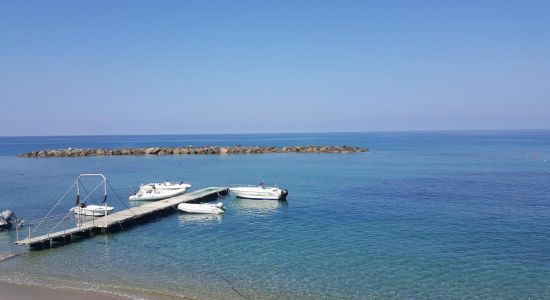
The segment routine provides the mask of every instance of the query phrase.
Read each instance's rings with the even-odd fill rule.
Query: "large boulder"
[[[148,148],[145,150],[145,154],[150,155],[156,154],[161,150],[158,148]]]
[[[131,149],[131,154],[134,155],[141,155],[145,154],[145,153],[144,149],[140,148],[133,148],[135,149]]]

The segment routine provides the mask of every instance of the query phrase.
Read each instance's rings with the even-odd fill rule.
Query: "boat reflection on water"
[[[191,224],[204,225],[219,224],[222,222],[223,218],[223,214],[195,214],[183,213],[179,213],[178,217],[180,225]]]
[[[236,210],[254,213],[260,213],[264,214],[276,212],[278,210],[283,207],[285,207],[289,204],[286,201],[284,202],[273,200],[257,200],[240,198],[236,198],[232,203],[232,205]]]
[[[134,200],[132,201],[128,201],[129,205],[128,205],[130,208],[134,207],[138,207],[144,205],[144,204],[153,203],[150,201]]]

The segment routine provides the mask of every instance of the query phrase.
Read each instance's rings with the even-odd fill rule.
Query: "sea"
[[[550,299],[550,130],[520,130],[515,131],[462,131],[201,135],[0,137],[0,209],[10,209],[27,222],[19,231],[0,231],[0,254],[11,253],[16,255],[0,262],[0,281],[104,291],[140,299],[173,299],[177,298],[216,299]],[[128,195],[142,183],[162,181],[189,182],[196,188],[255,184],[260,181],[289,190],[287,202],[238,199],[231,195],[221,199],[227,209],[224,215],[191,215],[178,212],[119,232],[81,239],[61,247],[38,251],[14,245],[15,240],[28,235],[29,230],[47,231],[78,222],[68,211],[75,203],[76,191],[69,189],[80,173],[103,173],[109,180],[108,203],[119,210],[141,204],[128,202]],[[204,146],[257,145],[264,146],[315,145],[347,145],[370,148],[366,153],[329,154],[287,153],[223,155],[118,156],[57,158],[18,158],[17,154],[42,149],[183,146]],[[82,193],[92,192],[99,182],[89,178]],[[102,195],[96,191],[86,200],[90,203],[102,202]],[[38,226],[51,209],[50,218]]]

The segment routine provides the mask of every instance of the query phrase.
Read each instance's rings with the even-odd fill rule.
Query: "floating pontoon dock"
[[[71,242],[72,237],[84,237],[99,233],[114,232],[122,230],[138,224],[144,223],[149,221],[176,211],[176,206],[181,203],[188,202],[193,202],[226,196],[230,190],[226,187],[209,187],[163,200],[149,203],[110,214],[102,217],[98,217],[80,224],[76,227],[71,228],[34,237],[30,237],[14,242],[18,245],[28,245],[32,248],[40,249],[45,248],[50,248],[55,245],[60,245]]]

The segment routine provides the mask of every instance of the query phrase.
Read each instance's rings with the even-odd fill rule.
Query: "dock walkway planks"
[[[228,194],[228,187],[209,187],[163,200],[152,202],[146,204],[110,214],[106,216],[94,218],[93,220],[82,223],[75,227],[35,237],[32,237],[16,241],[15,244],[20,245],[28,245],[34,248],[47,248],[51,247],[52,242],[69,242],[73,236],[85,236],[95,231],[104,232],[111,230],[119,230],[123,228],[123,225],[132,225],[133,222],[142,222],[147,221],[147,218],[154,218],[172,211],[178,204],[186,202],[193,202],[208,198],[224,196]]]

